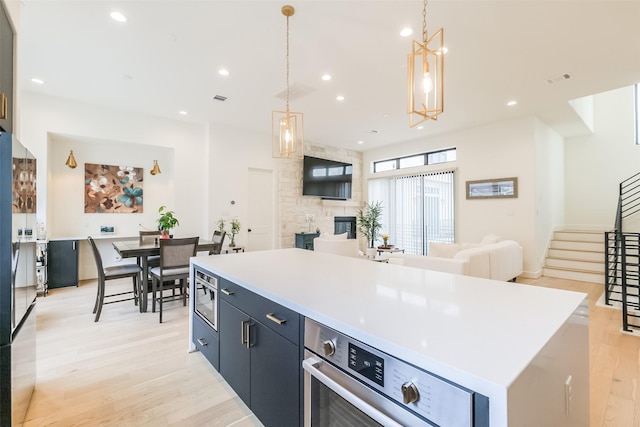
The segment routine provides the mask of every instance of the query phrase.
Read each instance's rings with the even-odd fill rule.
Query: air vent
[[[227,97],[219,95],[215,95],[213,99],[217,101],[221,101],[222,102],[227,100]]]
[[[571,75],[566,73],[564,74],[563,74],[546,79],[546,82],[549,84],[553,84],[562,81],[567,80],[571,78]]]
[[[371,134],[375,134],[374,135],[379,133],[379,131],[374,129],[370,131]]]

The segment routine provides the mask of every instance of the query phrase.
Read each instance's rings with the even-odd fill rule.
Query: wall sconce
[[[150,172],[150,174],[154,176],[161,173],[161,171],[159,167],[158,162],[157,160],[154,160],[154,164],[153,168]]]
[[[70,150],[70,154],[69,154],[68,158],[65,163],[69,168],[74,169],[77,167],[77,163],[72,150]]]

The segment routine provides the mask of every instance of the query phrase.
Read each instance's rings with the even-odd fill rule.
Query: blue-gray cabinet
[[[220,348],[220,373],[264,425],[268,427],[302,425],[302,352],[301,339],[302,331],[300,315],[276,303],[225,280],[221,280],[219,288],[220,302],[219,330]]]
[[[313,239],[319,237],[320,233],[295,233],[295,247],[308,250],[314,250],[314,246]]]
[[[48,246],[48,262],[47,269],[49,283],[48,284],[49,289],[54,288],[58,288],[72,286],[78,286],[78,266],[79,240],[50,240]]]

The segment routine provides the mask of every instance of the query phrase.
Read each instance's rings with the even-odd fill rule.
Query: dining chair
[[[144,231],[140,230],[139,233],[139,243],[142,244],[153,243],[157,239],[159,239],[161,235],[161,231],[159,230]],[[151,256],[147,258],[147,262],[149,267],[155,267],[159,265],[159,256]],[[137,263],[140,265],[140,262]]]
[[[152,312],[155,312],[157,302],[159,306],[159,322],[162,323],[163,315],[163,301],[176,299],[174,295],[165,297],[162,292],[168,289],[174,290],[178,287],[184,305],[186,306],[187,288],[186,284],[189,277],[189,266],[190,258],[196,256],[199,237],[186,238],[160,239],[159,243],[160,255],[160,265],[151,269],[150,273],[152,277]]]
[[[95,260],[98,274],[98,282],[96,299],[93,311],[95,315],[94,321],[97,322],[100,317],[103,304],[108,304],[133,300],[135,305],[138,305],[139,285],[139,280],[142,269],[136,264],[125,264],[117,266],[108,267],[104,267],[100,253],[93,239],[90,235],[88,238]],[[106,281],[115,279],[126,278],[131,277],[133,281],[133,290],[128,292],[121,292],[106,295]],[[115,300],[111,300],[105,301],[105,298],[119,297],[127,294],[132,294],[132,298],[123,298]]]
[[[221,253],[222,248],[224,240],[226,235],[226,231],[215,230],[213,233],[212,239],[211,239],[214,244],[214,248],[210,251],[209,252],[210,255],[217,255]]]

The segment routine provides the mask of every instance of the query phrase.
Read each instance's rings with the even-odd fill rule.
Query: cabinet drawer
[[[255,293],[222,278],[219,284],[219,296],[254,319],[296,344],[300,344],[300,315],[296,312],[289,309],[279,304],[269,300]]]
[[[215,331],[197,315],[193,313],[193,335],[192,340],[197,350],[199,350],[214,367],[217,370],[219,370],[219,341],[217,332]]]

